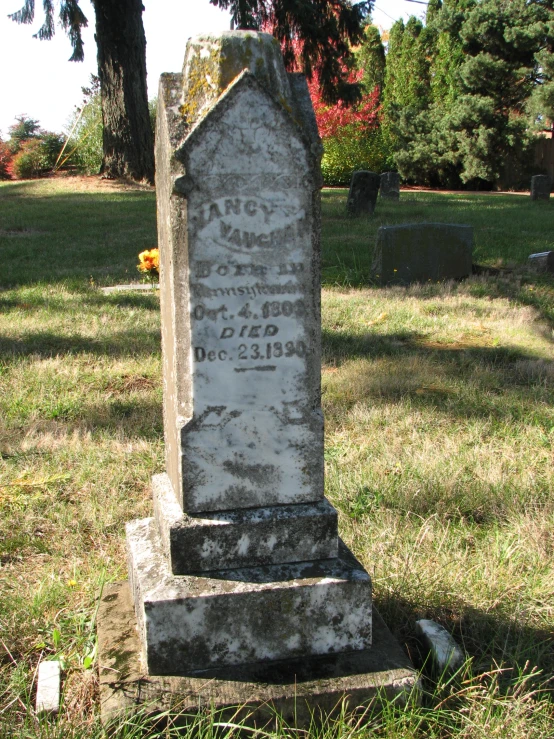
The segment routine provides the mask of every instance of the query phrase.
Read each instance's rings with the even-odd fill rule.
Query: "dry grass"
[[[325,289],[323,296],[323,403],[326,420],[327,494],[339,510],[342,535],[373,575],[376,604],[418,665],[423,657],[412,630],[415,618],[432,617],[447,626],[468,651],[468,662],[456,680],[429,682],[423,706],[401,711],[388,704],[371,724],[352,724],[347,717],[309,734],[331,737],[501,737],[540,739],[554,736],[549,688],[554,669],[554,506],[553,502],[554,366],[552,327],[554,284],[519,276],[404,289]],[[0,640],[0,729],[0,737],[105,737],[98,720],[94,670],[84,668],[95,647],[94,611],[103,582],[125,578],[124,523],[150,512],[149,479],[163,468],[162,412],[158,302],[155,295],[102,294],[86,281],[39,284],[34,275],[27,283],[0,293]],[[37,660],[55,656],[64,660],[64,707],[58,722],[40,724],[31,712]],[[113,737],[156,736],[156,730],[142,719],[113,728]],[[231,732],[209,717],[190,731],[209,737]],[[298,736],[284,726],[275,735]],[[36,189],[24,192],[31,206]]]

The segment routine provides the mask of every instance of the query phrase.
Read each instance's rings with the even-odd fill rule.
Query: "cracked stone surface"
[[[320,206],[319,202],[321,146],[305,80],[297,75],[287,75],[275,41],[266,34],[240,32],[190,41],[184,69],[195,78],[167,74],[161,80],[157,141],[158,225],[161,250],[161,294],[166,467],[178,501],[187,513],[319,502],[323,499],[323,419],[320,406],[320,303],[319,262]]]

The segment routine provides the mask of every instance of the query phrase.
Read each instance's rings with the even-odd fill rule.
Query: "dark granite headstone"
[[[347,211],[349,215],[357,216],[365,213],[371,215],[374,211],[378,195],[380,184],[380,175],[373,172],[360,170],[353,173],[350,186],[347,202]]]
[[[550,197],[550,178],[546,175],[536,175],[531,178],[531,200],[548,200]]]
[[[528,256],[528,265],[531,270],[538,272],[545,272],[554,273],[554,251],[545,251],[547,252],[535,253]]]
[[[375,279],[384,284],[399,284],[404,285],[416,282],[440,281],[450,279],[457,279],[469,276],[472,272],[473,227],[466,225],[430,223],[379,227],[372,268],[372,273]]]
[[[400,175],[396,172],[388,172],[382,173],[380,177],[380,194],[381,198],[389,200],[394,200],[398,201],[400,196]]]

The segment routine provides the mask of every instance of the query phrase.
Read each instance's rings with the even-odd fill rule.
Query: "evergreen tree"
[[[535,54],[536,68],[536,75],[535,86],[529,100],[528,107],[534,126],[542,130],[548,127],[554,128],[554,21],[553,0],[546,0],[546,7],[548,11],[548,20],[545,25],[545,33],[542,44]]]
[[[351,46],[360,43],[363,38],[364,22],[371,10],[372,0],[359,0],[355,3],[348,0],[209,0],[213,4],[230,11],[233,23],[237,28],[257,30],[270,27],[272,33],[280,42],[285,64],[288,69],[299,68],[311,80],[316,73],[326,103],[332,104],[342,101],[350,104],[359,101],[361,94],[360,84],[350,82],[348,77],[349,63],[352,59]]]
[[[436,37],[434,51],[431,61],[430,71],[431,81],[431,98],[440,108],[447,109],[451,106],[461,90],[460,68],[464,60],[460,31],[465,16],[459,0],[446,0],[440,6],[427,13],[427,24],[434,32]]]
[[[554,127],[554,54],[551,48],[545,48],[536,53],[536,58],[538,69],[538,80],[528,104],[528,109],[531,115],[532,122],[537,129],[542,130]]]
[[[463,44],[464,60],[460,68],[461,93],[454,103],[451,113],[451,125],[456,132],[459,145],[462,182],[478,179],[493,183],[499,178],[507,161],[522,161],[530,144],[524,112],[535,83],[537,62],[535,56],[544,41],[550,12],[542,3],[523,0],[483,0],[467,9],[460,31],[460,36]]]
[[[551,0],[443,0],[434,0],[428,11],[426,31],[429,93],[417,73],[425,70],[412,42],[407,43],[403,36],[400,60],[394,59],[394,69],[389,70],[388,55],[385,94],[385,106],[396,136],[396,163],[402,175],[420,182],[454,184],[457,177],[464,183],[495,183],[507,165],[517,167],[527,159],[530,142],[526,117],[530,98],[546,112],[550,101],[554,104],[553,64],[551,60],[553,16]],[[404,67],[402,61],[405,47],[411,55],[411,67]],[[391,92],[388,88],[389,78],[393,83]],[[539,83],[541,91],[533,93]]]
[[[105,177],[125,177],[153,182],[154,174],[153,140],[149,117],[146,82],[145,36],[142,20],[143,0],[91,0],[95,11],[98,72],[101,85],[103,128],[103,156],[102,171]],[[355,102],[361,98],[360,84],[348,82],[348,70],[345,63],[351,55],[350,44],[359,43],[362,38],[363,23],[371,8],[371,0],[359,0],[356,4],[346,0],[209,0],[213,4],[230,10],[236,26],[240,28],[259,28],[265,22],[271,21],[275,35],[282,44],[286,66],[291,67],[295,63],[294,42],[299,40],[301,47],[301,65],[308,78],[317,70],[326,102]],[[88,22],[79,6],[79,0],[58,0],[60,22],[69,37],[73,50],[71,61],[83,60],[83,45],[81,30]],[[37,35],[41,39],[52,38],[55,28],[55,0],[43,0],[45,20]],[[11,16],[17,23],[31,23],[34,18],[35,0],[25,0],[22,9]]]
[[[432,41],[432,36],[419,20],[412,16],[405,25],[402,20],[396,21],[391,30],[389,40],[389,49],[386,61],[386,65],[384,105],[386,115],[393,124],[397,121],[400,110],[409,109],[412,115],[428,106],[430,91],[429,66],[430,45]]]
[[[397,80],[401,63],[403,36],[405,28],[403,20],[400,19],[393,24],[390,30],[386,59],[385,76],[385,84],[383,98],[383,104],[386,123],[395,115],[395,108],[398,95],[398,90],[399,84]]]
[[[377,87],[380,94],[384,88],[385,68],[385,51],[380,32],[378,28],[371,24],[367,24],[364,30],[364,36],[362,42],[355,55],[357,68],[363,71],[361,81],[363,89],[366,94],[370,94]]]
[[[16,154],[20,149],[23,142],[35,138],[39,138],[41,134],[40,123],[36,120],[28,117],[24,114],[15,117],[16,123],[9,127],[9,134],[10,138],[8,144],[10,150],[12,154]]]
[[[146,44],[142,20],[143,5],[141,0],[92,0],[95,12],[98,71],[101,87],[103,130],[103,159],[101,171],[108,178],[130,178],[134,180],[154,182],[154,163],[153,140],[149,117],[146,81]],[[81,29],[89,24],[79,5],[79,0],[58,0],[59,19],[70,40],[73,51],[69,61],[83,61],[84,51]],[[54,0],[43,0],[45,15],[44,23],[36,35],[39,39],[51,39],[55,30],[55,11]],[[28,24],[34,20],[35,0],[25,0],[23,7],[10,17],[17,22]]]
[[[432,50],[433,36],[420,20],[412,16],[405,25],[401,19],[392,26],[389,39],[389,45],[386,61],[385,86],[383,101],[384,116],[383,123],[390,147],[395,152],[396,166],[405,178],[413,178],[414,172],[402,168],[403,163],[398,159],[398,153],[404,151],[410,141],[423,135],[423,131],[428,129],[428,122],[421,117],[422,113],[428,109],[430,97],[430,81],[429,66]]]

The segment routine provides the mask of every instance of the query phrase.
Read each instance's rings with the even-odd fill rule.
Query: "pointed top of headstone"
[[[225,89],[244,71],[248,70],[269,93],[286,108],[291,109],[291,93],[289,81],[284,65],[278,41],[269,34],[252,31],[227,31],[217,35],[200,35],[188,41],[183,68],[183,95],[180,111],[190,125],[197,122],[220,96]]]

